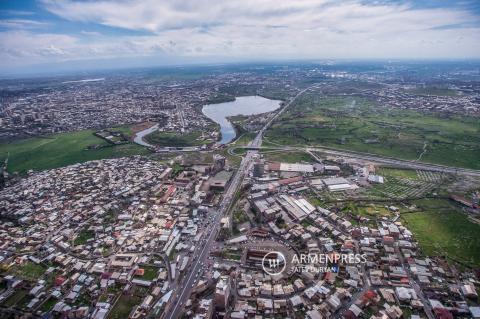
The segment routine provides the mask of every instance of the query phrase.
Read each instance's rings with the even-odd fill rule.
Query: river
[[[273,111],[279,108],[282,101],[269,99],[259,96],[246,96],[242,97],[237,97],[235,101],[205,105],[202,110],[202,113],[220,125],[222,137],[220,144],[226,144],[235,139],[236,133],[234,128],[230,121],[227,118],[231,116],[240,115],[254,115]]]

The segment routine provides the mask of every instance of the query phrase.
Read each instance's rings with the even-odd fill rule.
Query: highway
[[[462,174],[480,177],[480,170],[460,168],[422,162],[407,160],[403,160],[372,154],[341,150],[335,150],[331,148],[321,147],[302,148],[296,147],[294,149],[298,150],[322,152],[326,154],[360,159],[370,161],[413,169],[426,170],[439,172],[457,174]]]
[[[216,212],[214,212],[214,219],[211,231],[207,233],[207,236],[203,245],[197,245],[193,255],[193,261],[183,279],[177,286],[182,291],[174,291],[171,303],[174,304],[172,309],[167,308],[163,314],[163,318],[172,319],[180,317],[183,311],[184,306],[197,282],[198,277],[198,273],[204,269],[206,262],[217,235],[220,229],[220,221],[223,215],[227,213],[229,209],[236,192],[239,188],[251,164],[255,154],[259,151],[250,149],[244,156],[238,169],[224,194],[220,204]],[[259,147],[261,146],[264,133],[277,117],[283,113],[299,96],[316,85],[313,85],[301,91],[296,95],[275,114],[264,126],[258,133],[254,139],[249,143],[249,147]]]
[[[207,236],[204,244],[197,246],[193,256],[194,260],[190,268],[190,272],[186,274],[182,283],[177,286],[181,289],[177,298],[174,297],[175,307],[164,317],[170,319],[175,318],[179,318],[183,310],[183,307],[188,299],[198,278],[196,275],[203,269],[208,257],[216,237],[220,229],[220,221],[222,217],[228,210],[236,191],[240,185],[256,151],[248,151],[246,155],[243,159],[239,168],[224,195],[218,209],[214,214],[214,219],[211,231],[207,233]]]
[[[319,146],[313,147],[306,147],[284,146],[279,146],[277,147],[266,147],[256,146],[260,149],[271,151],[277,151],[281,150],[286,151],[303,151],[308,153],[315,152],[320,152],[329,155],[353,158],[384,164],[416,170],[424,170],[437,172],[473,176],[480,177],[480,170],[462,168],[429,163],[391,158],[369,153],[365,153],[345,150],[340,150],[328,147]],[[252,146],[239,146],[235,148],[248,148]],[[315,154],[313,158],[318,158]]]

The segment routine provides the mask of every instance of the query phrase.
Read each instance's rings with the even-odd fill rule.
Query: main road
[[[235,194],[242,182],[250,166],[255,155],[259,151],[255,150],[248,150],[227,189],[224,194],[219,206],[216,212],[214,212],[214,220],[211,231],[207,235],[204,245],[197,245],[193,255],[193,261],[185,275],[181,283],[177,287],[181,290],[174,292],[173,297],[171,301],[174,305],[171,310],[169,306],[162,317],[169,319],[179,318],[183,312],[183,308],[191,293],[197,281],[198,275],[203,269],[220,228],[220,221],[222,217],[229,209]],[[313,85],[303,90],[296,95],[286,104],[272,117],[266,123],[253,140],[249,143],[249,147],[257,148],[261,146],[264,133],[277,117],[281,115],[298,97],[308,90],[317,85]]]
[[[309,153],[315,158],[319,158],[313,152],[318,152],[330,155],[353,158],[400,167],[417,170],[426,170],[436,172],[472,176],[480,177],[480,170],[470,169],[423,162],[412,160],[405,160],[382,156],[375,154],[344,150],[321,146],[298,147],[294,146],[283,146],[279,145],[278,147],[273,146],[266,147],[256,146],[258,150],[262,149],[266,151],[301,151]],[[253,146],[238,146],[239,149],[248,149]]]

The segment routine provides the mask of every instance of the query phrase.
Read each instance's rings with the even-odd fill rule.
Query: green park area
[[[285,113],[281,115],[267,132],[266,138],[271,144],[298,146],[322,146],[374,154],[408,160],[419,160],[424,162],[469,168],[480,169],[480,123],[477,119],[452,115],[438,114],[395,108],[380,107],[369,101],[361,98],[345,97],[327,97],[311,93],[298,98]]]
[[[85,130],[81,131],[55,134],[50,136],[29,138],[16,141],[10,143],[0,144],[0,161],[8,157],[8,171],[23,173],[31,169],[38,170],[49,169],[87,161],[108,158],[113,158],[133,155],[138,154],[144,155],[150,152],[143,147],[132,143],[117,145],[113,145],[102,139],[93,135],[94,130]]]
[[[466,214],[455,204],[447,200],[435,199],[423,199],[414,203],[418,206],[418,211],[411,213],[405,213],[401,215],[402,220],[407,228],[412,231],[422,250],[426,255],[433,256],[444,256],[452,260],[476,267],[480,266],[480,225],[469,220]]]
[[[164,132],[156,131],[143,138],[148,142],[155,145],[169,147],[178,147],[197,146],[214,142],[213,140],[209,139],[202,139],[202,132],[190,132],[186,133],[170,132]]]
[[[261,153],[267,161],[274,162],[296,163],[305,162],[315,162],[315,159],[307,153],[300,151],[266,151]]]

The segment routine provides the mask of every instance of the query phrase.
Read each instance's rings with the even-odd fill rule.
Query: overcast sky
[[[296,59],[355,59],[374,58],[453,59],[480,58],[480,1],[447,1],[441,0],[419,1],[301,0],[125,0],[120,1],[0,0],[0,71],[10,72],[27,68],[32,70],[41,69],[40,65],[57,66],[91,64],[93,60],[106,66],[113,61],[122,61],[127,64],[136,61],[159,65],[186,62],[206,62]]]

